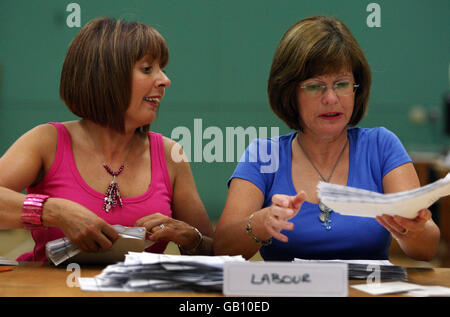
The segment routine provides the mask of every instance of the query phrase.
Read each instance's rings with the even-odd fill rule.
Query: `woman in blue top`
[[[216,229],[214,247],[216,254],[241,254],[247,258],[252,257],[258,250],[265,260],[322,259],[387,259],[392,234],[406,254],[412,258],[420,260],[431,260],[436,253],[440,235],[439,229],[432,220],[430,210],[420,210],[418,217],[412,220],[397,216],[381,215],[377,219],[339,215],[320,203],[316,190],[319,181],[361,188],[382,193],[392,193],[420,187],[418,178],[410,158],[398,138],[385,128],[366,129],[355,127],[362,118],[367,107],[371,81],[369,66],[360,47],[346,26],[338,19],[316,16],[299,21],[287,31],[280,42],[274,57],[268,84],[269,101],[274,112],[296,132],[275,138],[254,140],[246,150],[229,182],[229,190],[226,204]]]

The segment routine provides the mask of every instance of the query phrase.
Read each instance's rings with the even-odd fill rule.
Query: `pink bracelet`
[[[48,195],[34,194],[28,194],[23,204],[21,219],[25,229],[35,229],[43,227],[42,220],[42,212],[43,206],[45,202],[49,197]]]

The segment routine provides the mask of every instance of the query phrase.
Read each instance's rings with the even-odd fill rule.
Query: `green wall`
[[[169,137],[175,128],[185,126],[192,132],[192,143],[205,146],[210,140],[194,139],[194,119],[201,119],[203,131],[209,127],[218,127],[225,136],[226,127],[279,127],[279,134],[290,132],[272,113],[267,103],[266,86],[268,74],[275,48],[286,29],[300,19],[317,14],[331,15],[343,20],[352,31],[365,52],[373,72],[373,83],[369,111],[361,126],[367,127],[384,126],[395,132],[410,151],[442,151],[450,145],[449,137],[444,134],[443,95],[449,88],[450,18],[450,0],[419,0],[375,1],[381,8],[381,27],[368,27],[366,20],[371,13],[365,10],[371,1],[351,0],[342,1],[244,0],[185,0],[144,1],[80,0],[75,2],[81,6],[81,25],[96,17],[107,16],[141,21],[157,28],[167,40],[171,55],[167,71],[173,85],[168,89],[157,120],[151,128]],[[58,90],[60,71],[67,48],[80,28],[68,28],[66,7],[71,1],[52,0],[46,1],[0,0],[0,153],[4,153],[14,140],[35,125],[51,121],[67,121],[75,118],[58,98]],[[200,194],[213,221],[218,219],[226,197],[226,181],[234,169],[235,162],[192,162],[191,164]],[[419,108],[425,116],[422,122],[416,124],[410,120],[411,109]]]

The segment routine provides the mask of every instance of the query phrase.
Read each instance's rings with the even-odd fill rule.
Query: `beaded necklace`
[[[119,186],[117,182],[116,181],[116,177],[123,171],[124,167],[124,163],[122,163],[122,164],[118,171],[114,172],[106,163],[103,163],[103,166],[108,173],[113,176],[113,180],[111,182],[108,186],[107,191],[106,191],[103,203],[103,210],[107,213],[112,209],[110,208],[115,208],[117,206],[117,202],[121,208],[123,207],[123,203],[120,194]]]
[[[108,214],[111,210],[111,209],[117,207],[118,204],[122,209],[123,205],[123,202],[121,197],[120,192],[119,186],[115,178],[121,174],[125,167],[125,163],[134,145],[135,141],[133,141],[129,148],[128,152],[125,158],[120,167],[117,171],[113,171],[104,161],[102,164],[104,168],[113,178],[109,184],[106,191],[105,196],[103,200],[103,205],[102,209]],[[99,148],[89,132],[89,129],[86,124],[85,128],[90,139],[95,148]]]

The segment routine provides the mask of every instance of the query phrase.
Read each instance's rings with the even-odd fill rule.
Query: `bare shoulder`
[[[46,172],[49,169],[53,162],[56,154],[58,138],[58,134],[57,130],[55,126],[51,124],[43,124],[36,127],[29,131],[29,140],[26,142],[32,142],[32,146],[35,152],[39,154],[42,159],[43,167]]]
[[[175,179],[182,175],[191,175],[190,165],[181,145],[175,141],[167,137],[163,136],[163,140],[165,155],[166,160],[169,174],[173,185],[175,183]]]
[[[14,143],[0,159],[0,168],[7,167],[8,172],[3,174],[0,178],[1,185],[17,191],[21,191],[25,188],[36,182],[39,177],[44,174],[47,169],[51,164],[55,156],[57,141],[57,131],[55,127],[47,124],[43,124],[35,127],[24,134],[18,139]]]
[[[163,136],[163,141],[166,159],[168,163],[169,164],[182,165],[186,165],[184,164],[176,164],[185,162],[184,163],[188,162],[187,158],[181,145],[175,141],[167,137]]]
[[[19,138],[16,142],[21,145],[25,145],[31,148],[43,148],[47,150],[52,147],[52,145],[56,146],[57,142],[57,129],[53,125],[49,124],[42,124],[35,127],[28,131]]]
[[[168,137],[167,137],[163,135],[162,136],[163,142],[165,150],[165,151],[170,150],[171,150],[172,147],[176,144],[177,144],[177,142]]]

